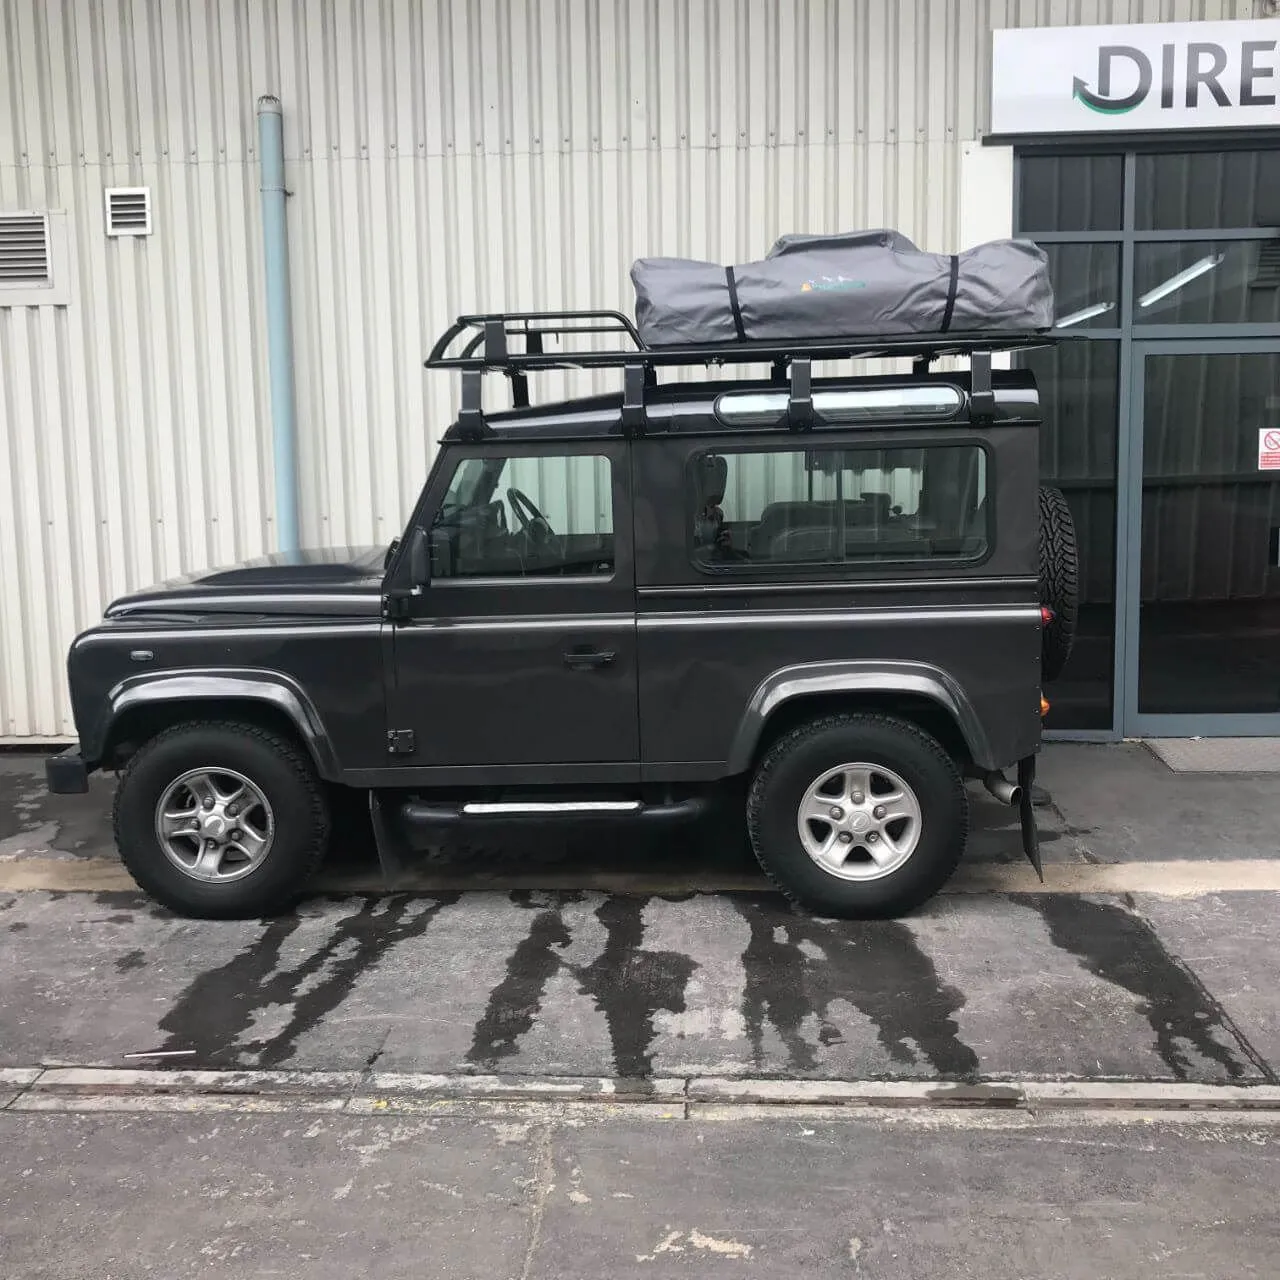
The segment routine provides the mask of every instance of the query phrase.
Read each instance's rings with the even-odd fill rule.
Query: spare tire
[[[1039,515],[1038,554],[1041,603],[1052,611],[1052,617],[1042,630],[1042,677],[1046,682],[1055,680],[1061,673],[1070,655],[1076,631],[1078,610],[1078,555],[1074,522],[1068,505],[1060,490],[1043,485],[1039,490]]]

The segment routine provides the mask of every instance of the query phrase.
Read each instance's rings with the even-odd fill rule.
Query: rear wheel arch
[[[796,728],[832,716],[865,713],[890,716],[913,724],[938,742],[959,766],[973,761],[973,750],[953,710],[940,700],[921,693],[887,690],[876,691],[862,690],[843,692],[818,692],[798,694],[781,703],[764,722],[747,766],[753,770],[776,742]]]
[[[739,774],[752,770],[777,738],[804,722],[830,714],[876,712],[906,719],[928,733],[962,766],[971,761],[983,769],[994,767],[993,756],[982,722],[959,684],[943,670],[922,662],[847,661],[807,664],[780,669],[761,682],[748,703],[731,748],[728,773]]]

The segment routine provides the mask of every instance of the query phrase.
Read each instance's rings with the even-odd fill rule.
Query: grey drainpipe
[[[257,104],[261,181],[260,186],[263,226],[270,395],[272,420],[277,538],[278,550],[288,553],[297,552],[299,543],[297,499],[297,456],[293,341],[290,312],[282,105],[275,96],[261,96]]]

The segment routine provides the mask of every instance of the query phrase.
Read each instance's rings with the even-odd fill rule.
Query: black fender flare
[[[938,704],[955,721],[974,763],[985,770],[996,767],[990,745],[980,719],[963,689],[945,670],[928,664],[908,661],[846,660],[802,664],[782,668],[769,675],[757,686],[740,721],[730,750],[729,773],[742,773],[748,769],[766,723],[778,709],[797,698],[820,695],[901,693],[924,697]]]
[[[339,780],[342,771],[329,735],[312,701],[292,677],[268,669],[242,668],[208,669],[175,669],[131,676],[115,685],[107,695],[107,710],[98,725],[94,743],[81,744],[87,759],[99,759],[113,729],[124,713],[141,706],[221,700],[257,701],[283,712],[293,725],[324,780]]]

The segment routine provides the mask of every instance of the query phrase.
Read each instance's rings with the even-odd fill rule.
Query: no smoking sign
[[[1272,470],[1280,471],[1280,428],[1263,428],[1259,430],[1258,445],[1258,469],[1264,471]]]

